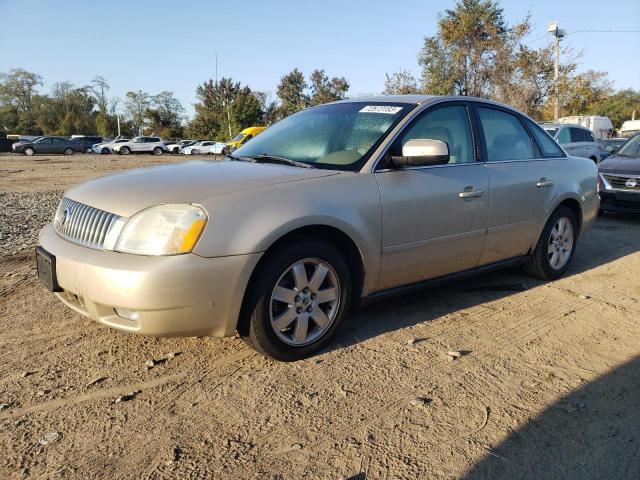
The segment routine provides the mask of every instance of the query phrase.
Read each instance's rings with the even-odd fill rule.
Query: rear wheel
[[[24,149],[24,154],[28,156],[30,156],[34,155],[35,152],[33,148],[29,147],[28,147]]]
[[[351,293],[351,277],[345,260],[335,247],[324,241],[303,238],[280,247],[267,258],[250,284],[238,329],[240,334],[252,347],[265,356],[281,361],[292,361],[308,357],[324,347],[330,340],[348,309]]]
[[[163,150],[159,147],[155,147],[153,150],[153,155],[161,155],[163,154]]]
[[[64,155],[73,155],[74,152],[72,148],[65,148],[64,152],[63,150]]]
[[[525,268],[530,275],[547,280],[554,280],[561,277],[566,271],[573,257],[577,239],[577,220],[572,210],[564,206],[560,206],[553,213],[547,222],[531,257]]]
[[[109,149],[106,147],[104,147],[103,149],[102,147],[101,154],[105,155],[110,153]]]
[[[179,152],[179,147],[174,147],[173,149],[173,153],[176,154],[180,153]]]

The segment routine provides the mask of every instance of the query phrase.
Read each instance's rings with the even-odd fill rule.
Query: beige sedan
[[[222,161],[197,161],[133,170],[92,180],[66,191],[52,223],[42,231],[37,252],[38,275],[60,300],[81,314],[121,331],[156,336],[226,336],[239,332],[257,351],[281,361],[307,357],[326,345],[353,304],[365,299],[505,266],[521,264],[534,276],[553,281],[569,267],[579,236],[590,227],[598,212],[597,167],[589,159],[570,157],[534,121],[504,105],[467,97],[383,96],[338,102],[307,109],[275,124]]]

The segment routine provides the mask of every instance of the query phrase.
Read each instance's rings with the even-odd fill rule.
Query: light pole
[[[554,121],[558,123],[559,113],[559,91],[558,87],[559,79],[559,48],[560,40],[566,36],[566,31],[559,28],[556,21],[553,21],[548,24],[548,32],[554,35],[554,107]]]

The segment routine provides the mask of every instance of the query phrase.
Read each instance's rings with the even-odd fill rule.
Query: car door
[[[573,145],[571,139],[571,135],[569,127],[560,127],[556,133],[555,138],[565,151],[571,155],[575,155],[574,151],[578,147]]]
[[[381,266],[378,289],[386,289],[469,269],[476,266],[482,252],[488,215],[488,176],[482,163],[477,163],[472,121],[468,102],[451,102],[436,105],[423,112],[406,126],[390,147],[375,174],[380,188],[382,208],[381,243],[382,247]],[[401,155],[403,143],[416,138],[441,140],[447,143],[450,153],[448,164],[398,169],[393,167],[389,160],[392,155]]]
[[[564,159],[564,153],[539,127],[515,112],[488,104],[478,104],[475,108],[482,135],[482,156],[489,176],[490,188],[490,209],[485,247],[479,264],[485,265],[520,256],[526,255],[537,238],[545,219],[546,212],[555,194],[553,174],[557,170],[554,164],[554,158]],[[547,141],[544,155],[534,138],[533,127],[540,136],[540,141]]]
[[[588,139],[583,129],[575,127],[570,127],[571,143],[573,147],[572,155],[588,158],[590,154]]]
[[[45,138],[40,141],[39,142],[34,144],[34,148],[37,153],[53,153],[53,138]]]
[[[63,153],[66,147],[71,145],[67,143],[64,139],[58,138],[52,138],[51,151],[51,153]]]
[[[139,137],[135,139],[131,145],[131,151],[134,152],[140,152],[144,150],[146,137]]]

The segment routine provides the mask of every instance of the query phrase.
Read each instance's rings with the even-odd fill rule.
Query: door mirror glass
[[[449,162],[449,148],[447,143],[441,140],[427,139],[410,139],[402,147],[402,156],[392,156],[391,159],[395,166],[400,168],[446,164]]]

